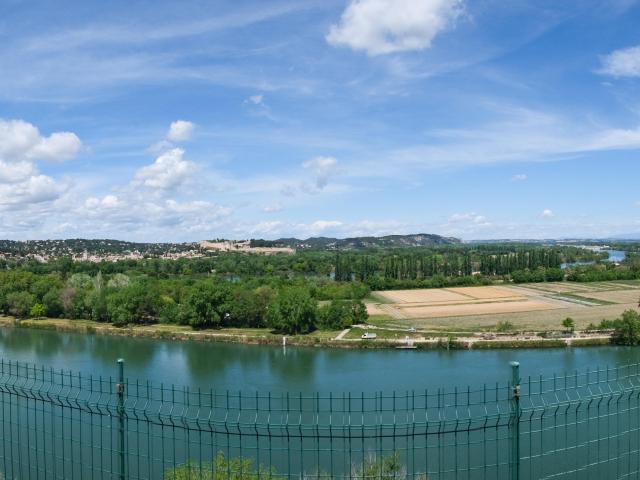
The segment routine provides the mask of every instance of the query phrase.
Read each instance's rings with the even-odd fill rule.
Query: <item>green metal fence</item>
[[[389,393],[359,394],[296,394],[250,393],[194,389],[126,379],[121,361],[113,379],[0,360],[0,479],[155,479],[358,478],[497,479],[616,479],[640,477],[640,364],[576,372],[572,374],[520,379],[518,364],[513,363],[511,380],[477,388],[441,388]]]

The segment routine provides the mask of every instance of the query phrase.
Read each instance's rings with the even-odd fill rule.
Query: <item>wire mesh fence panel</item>
[[[157,479],[362,478],[470,479],[635,478],[640,476],[640,367],[636,365],[520,381],[516,374],[511,381],[482,386],[363,394],[238,392],[199,389],[128,379],[115,369],[112,379],[0,360],[0,479]]]

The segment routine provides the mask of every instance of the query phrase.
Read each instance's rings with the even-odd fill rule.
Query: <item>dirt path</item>
[[[335,338],[335,340],[343,340],[346,335],[348,334],[351,329],[350,328],[346,328],[348,329],[345,329],[341,332]]]

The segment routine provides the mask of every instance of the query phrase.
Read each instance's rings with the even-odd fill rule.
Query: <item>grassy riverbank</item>
[[[505,337],[487,340],[469,334],[464,336],[447,335],[443,337],[441,332],[408,332],[404,330],[387,329],[371,326],[370,331],[375,332],[378,337],[374,340],[362,340],[361,335],[368,329],[361,327],[353,327],[346,332],[334,331],[317,331],[304,335],[287,336],[286,342],[287,346],[313,346],[318,347],[371,349],[386,348],[441,349],[493,349],[516,348],[546,348],[576,346],[608,345],[611,341],[606,335],[583,338],[548,339],[537,337],[520,338],[516,337]],[[125,327],[116,327],[110,324],[85,320],[51,319],[46,318],[18,320],[12,317],[0,316],[0,327],[41,329],[57,331],[182,341],[194,341],[274,345],[283,345],[283,336],[268,329],[214,329],[194,330],[190,327],[164,324],[142,325],[132,325]],[[411,343],[405,342],[408,337]]]

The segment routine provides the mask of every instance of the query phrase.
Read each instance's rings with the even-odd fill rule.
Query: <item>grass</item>
[[[365,302],[375,303],[382,304],[393,304],[394,302],[390,299],[376,292],[371,292],[369,296],[365,299]]]
[[[12,317],[0,317],[0,326],[41,329],[61,331],[142,337],[176,340],[196,340],[247,343],[281,344],[283,335],[266,328],[249,328],[245,329],[235,328],[194,330],[188,326],[168,324],[132,325],[125,327],[115,327],[111,324],[85,320],[55,319],[29,319],[17,321]],[[288,336],[288,345],[307,345],[328,344],[341,332],[337,331],[324,331],[318,330],[306,335],[298,335]]]
[[[557,294],[550,295],[550,297],[555,299],[571,301],[576,300],[580,302],[587,302],[596,305],[616,305],[616,303],[614,302],[593,298],[578,294],[572,293],[559,293]]]
[[[366,323],[376,326],[383,327],[392,327],[397,326],[396,321],[398,321],[389,315],[370,315]]]

